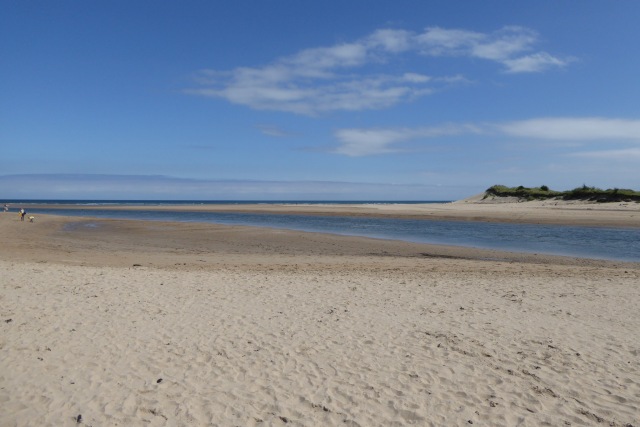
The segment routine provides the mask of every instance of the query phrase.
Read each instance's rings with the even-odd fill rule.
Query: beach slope
[[[39,216],[36,223],[20,223],[13,215],[0,217],[0,426],[126,425],[131,426],[263,426],[526,425],[640,425],[640,345],[636,337],[640,327],[640,266],[636,264],[505,253],[338,236],[204,224],[149,223]]]

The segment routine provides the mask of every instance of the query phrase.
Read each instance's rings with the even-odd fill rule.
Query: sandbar
[[[640,203],[632,202],[609,203],[558,201],[535,201],[521,202],[510,200],[483,199],[479,195],[464,200],[448,203],[411,203],[331,204],[287,203],[231,204],[194,204],[154,205],[150,204],[112,205],[35,204],[23,206],[30,208],[102,210],[138,210],[186,212],[229,212],[306,215],[359,216],[416,219],[521,223],[640,228]]]

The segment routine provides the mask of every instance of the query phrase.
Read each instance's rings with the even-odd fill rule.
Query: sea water
[[[548,225],[428,220],[362,217],[218,212],[179,212],[148,210],[103,210],[94,208],[102,204],[118,205],[126,202],[93,201],[83,203],[92,205],[93,209],[30,209],[28,213],[39,213],[70,216],[161,221],[195,222],[264,227],[408,241],[422,243],[452,245],[522,252],[571,256],[587,258],[640,262],[640,230],[631,228],[615,228]],[[177,204],[176,202],[158,202],[140,201],[140,205]],[[234,204],[257,203],[228,201],[215,203]],[[185,201],[184,204],[204,204],[201,202]],[[75,200],[68,203],[78,204]]]

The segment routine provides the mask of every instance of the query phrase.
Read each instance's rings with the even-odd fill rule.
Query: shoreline
[[[129,267],[141,259],[147,259],[146,264],[162,268],[170,267],[178,261],[194,264],[202,253],[211,252],[219,262],[232,262],[245,254],[268,262],[272,258],[294,261],[299,258],[314,257],[317,261],[324,257],[331,262],[346,257],[355,257],[372,259],[387,258],[412,259],[454,259],[499,262],[516,262],[564,265],[607,266],[627,266],[640,268],[640,263],[497,250],[469,247],[419,243],[405,241],[250,226],[242,226],[207,223],[89,218],[39,214],[35,223],[22,223],[12,216],[0,215],[0,235],[4,243],[0,248],[0,259],[19,261],[27,259],[38,262],[54,262],[98,266]],[[252,264],[247,259],[242,264]]]
[[[244,266],[266,262],[297,262],[301,259],[312,258],[317,262],[334,263],[349,258],[358,258],[361,262],[374,264],[381,259],[417,260],[422,259],[454,259],[484,262],[498,262],[640,269],[640,262],[589,258],[526,252],[516,252],[494,249],[412,242],[408,241],[260,227],[208,223],[111,219],[50,215],[40,214],[34,223],[20,222],[12,215],[0,215],[0,237],[4,243],[0,248],[0,259],[19,261],[27,259],[38,262],[54,262],[80,265],[129,267],[134,264],[168,268],[179,264],[200,266],[233,263]],[[202,254],[215,255],[215,259],[203,263]]]
[[[104,205],[98,206],[55,204],[21,204],[27,209],[120,210],[188,212],[210,212],[284,214],[326,216],[346,216],[455,221],[475,221],[501,223],[520,223],[587,226],[596,227],[640,228],[640,203],[594,203],[578,202],[538,201],[514,203],[485,203],[471,198],[460,201],[448,203],[400,204],[275,204],[217,205],[212,204],[204,205]]]

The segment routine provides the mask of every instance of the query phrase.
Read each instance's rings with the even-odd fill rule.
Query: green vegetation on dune
[[[501,185],[495,185],[486,190],[484,199],[489,196],[502,197],[515,197],[525,200],[545,200],[549,199],[566,200],[580,200],[598,202],[640,202],[640,192],[628,189],[610,189],[604,190],[584,185],[569,191],[558,191],[550,190],[547,186],[535,187],[530,188],[521,186],[517,187],[508,187]]]

